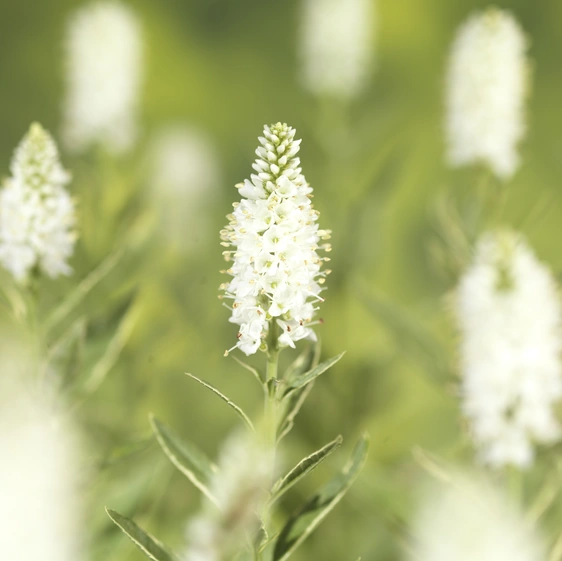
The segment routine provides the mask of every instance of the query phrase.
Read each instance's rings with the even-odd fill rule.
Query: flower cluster
[[[372,70],[374,25],[373,0],[304,0],[303,7],[301,35],[302,79],[307,89],[317,95],[325,94],[342,98],[350,98],[358,94],[365,84]]]
[[[183,557],[183,561],[225,561],[234,557],[247,543],[247,539],[257,528],[261,508],[267,498],[267,490],[271,485],[273,455],[254,433],[242,433],[235,432],[226,442],[221,452],[217,468],[209,484],[210,491],[215,501],[215,505],[207,503],[201,514],[189,522],[187,530],[188,549]]]
[[[79,498],[79,467],[76,436],[55,406],[50,395],[30,391],[21,380],[10,380],[14,375],[14,364],[7,364],[4,351],[0,374],[0,446],[5,452],[0,463],[0,515],[2,554],[5,558],[23,561],[78,561],[84,558],[83,522]]]
[[[67,34],[67,93],[64,108],[64,123],[63,128],[65,143],[70,151],[81,152],[93,144],[100,144],[113,153],[122,153],[133,145],[136,134],[136,107],[140,84],[141,74],[142,45],[139,26],[135,14],[123,4],[109,0],[94,3],[78,10],[69,23]]]
[[[447,118],[448,158],[451,165],[456,166],[479,162],[486,163],[499,178],[509,178],[515,171],[519,163],[517,147],[525,132],[524,103],[528,87],[528,64],[526,59],[527,41],[518,23],[510,13],[492,8],[484,12],[473,15],[459,30],[453,45],[449,62],[447,85]]]
[[[433,485],[417,514],[413,530],[415,542],[408,559],[419,561],[496,561],[500,560],[519,561],[540,561],[546,558],[546,552],[541,539],[514,506],[500,493],[486,481],[477,477],[464,474],[448,473],[450,481],[439,486]]]
[[[562,370],[560,361],[562,325],[562,311],[554,279],[549,270],[539,262],[528,246],[514,232],[505,231],[486,235],[478,245],[474,262],[460,282],[456,299],[456,312],[461,333],[461,356],[463,408],[483,461],[496,467],[511,464],[523,467],[531,463],[533,458],[533,441],[546,444],[559,439],[561,433],[554,411],[554,405],[562,397]]]
[[[265,340],[269,329],[280,328],[279,345],[294,347],[295,342],[304,338],[315,338],[310,326],[316,309],[315,303],[322,300],[320,293],[326,272],[321,271],[322,261],[328,259],[318,257],[317,249],[330,250],[329,244],[318,246],[320,239],[329,239],[329,232],[317,229],[318,212],[313,209],[310,199],[312,191],[301,172],[300,160],[297,156],[301,140],[294,140],[295,130],[283,123],[264,128],[264,134],[256,151],[258,157],[253,165],[256,174],[237,187],[244,198],[234,205],[234,211],[229,217],[230,223],[221,233],[223,245],[235,248],[224,252],[225,258],[234,262],[227,271],[233,278],[230,282],[222,285],[226,297],[233,299],[231,322],[240,325],[237,347],[248,355],[255,353]]]
[[[51,277],[70,274],[72,270],[67,262],[73,251],[76,238],[74,202],[64,187],[70,181],[70,176],[61,166],[56,145],[51,136],[40,125],[34,123],[16,150],[11,165],[12,176],[6,180],[0,192],[0,261],[12,274],[18,282],[25,282],[32,270],[43,273]]]
[[[213,145],[206,135],[196,129],[179,124],[162,127],[154,136],[150,148],[150,167],[149,174],[151,186],[151,194],[155,207],[159,212],[161,220],[161,231],[166,237],[166,245],[182,252],[192,251],[201,246],[201,242],[212,235],[214,227],[210,220],[210,207],[217,198],[219,181],[219,161]]]

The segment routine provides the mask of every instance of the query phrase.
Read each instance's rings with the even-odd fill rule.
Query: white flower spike
[[[72,270],[67,261],[72,255],[77,235],[75,229],[76,220],[74,202],[64,186],[70,182],[70,175],[62,168],[55,142],[49,134],[39,124],[34,123],[16,150],[11,165],[12,176],[6,180],[0,192],[0,261],[11,273],[18,282],[25,282],[33,270],[53,278],[70,274]]]
[[[67,68],[67,89],[64,109],[63,136],[68,149],[77,153],[83,152],[93,145],[101,145],[110,152],[118,155],[130,149],[135,141],[137,133],[137,107],[141,80],[142,48],[140,26],[133,11],[122,3],[110,0],[95,2],[79,9],[69,21],[66,44]]]
[[[209,487],[216,504],[211,504],[207,501],[201,513],[189,522],[187,529],[187,539],[189,546],[183,557],[183,561],[221,561],[234,558],[247,544],[246,539],[258,529],[260,511],[267,499],[267,489],[271,486],[273,451],[265,446],[255,434],[247,432],[242,433],[236,432],[226,442],[220,454],[218,469],[212,476]]]
[[[0,447],[5,452],[0,463],[0,530],[3,557],[20,561],[78,561],[84,558],[84,527],[79,495],[81,482],[78,476],[81,468],[78,455],[78,441],[69,424],[54,405],[51,395],[29,391],[20,380],[10,381],[15,371],[7,369],[5,353],[3,357],[0,385]]]
[[[446,100],[447,110],[446,130],[448,145],[448,161],[453,167],[480,162],[486,164],[500,179],[509,179],[519,166],[518,145],[525,133],[524,105],[529,83],[529,66],[526,56],[528,42],[520,26],[510,13],[496,8],[491,8],[485,11],[474,14],[460,27],[452,47],[448,68]]]
[[[325,275],[330,271],[321,272],[322,261],[329,259],[318,257],[317,250],[330,251],[329,244],[318,244],[329,237],[329,231],[319,230],[316,222],[319,213],[313,209],[310,199],[312,191],[301,172],[300,160],[297,156],[301,140],[294,140],[295,130],[285,124],[278,123],[264,128],[264,134],[256,151],[258,157],[253,165],[256,174],[237,187],[244,198],[234,205],[234,212],[228,216],[230,223],[221,233],[224,246],[233,248],[223,252],[227,261],[232,261],[232,266],[225,272],[234,278],[220,287],[225,291],[225,297],[233,300],[231,322],[240,325],[237,346],[247,355],[254,354],[265,342],[269,329],[280,329],[279,346],[294,346],[296,341],[305,338],[314,339],[315,335],[311,328],[316,303],[323,300],[320,296]]]
[[[305,87],[315,95],[325,95],[345,99],[353,98],[363,89],[372,71],[374,54],[374,0],[304,0],[303,5],[300,43],[302,64],[302,80]]]
[[[155,134],[151,143],[149,155],[149,174],[151,187],[150,191],[155,208],[159,210],[161,221],[160,229],[166,238],[166,245],[184,253],[190,252],[203,247],[207,238],[215,234],[210,218],[212,204],[217,198],[220,173],[219,159],[214,146],[210,139],[201,131],[178,123],[164,127]]]
[[[407,558],[411,561],[541,561],[548,557],[541,538],[514,505],[509,502],[494,486],[476,476],[454,473],[449,475],[450,481],[433,486],[418,511],[413,527],[413,546]]]
[[[562,310],[554,278],[546,266],[539,262],[525,242],[512,231],[485,235],[478,245],[474,262],[462,279],[458,288],[455,305],[461,336],[460,350],[462,381],[462,406],[481,459],[486,463],[496,467],[514,465],[523,468],[531,464],[534,456],[533,443],[551,443],[560,439],[560,426],[555,416],[554,406],[562,396],[562,370],[560,360],[562,345]]]

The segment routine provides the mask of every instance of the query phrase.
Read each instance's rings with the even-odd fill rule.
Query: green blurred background
[[[200,495],[167,461],[149,437],[148,415],[151,411],[213,455],[237,421],[230,410],[183,374],[188,371],[207,379],[250,412],[259,411],[260,393],[254,382],[223,350],[232,346],[236,331],[217,297],[223,265],[218,232],[238,194],[233,185],[248,176],[263,123],[289,122],[303,139],[301,158],[305,175],[313,187],[321,226],[333,229],[332,269],[318,330],[326,358],[346,349],[348,354],[316,386],[284,447],[287,466],[341,432],[348,446],[292,491],[283,506],[287,513],[344,461],[354,439],[364,428],[371,434],[372,448],[367,467],[349,495],[297,553],[295,560],[397,559],[420,470],[410,453],[416,445],[450,458],[468,458],[455,397],[455,337],[444,300],[454,285],[454,275],[441,275],[430,255],[437,236],[436,208],[442,197],[469,198],[480,175],[473,170],[449,172],[443,162],[443,86],[447,54],[455,29],[470,12],[489,4],[467,0],[384,0],[376,3],[376,68],[368,88],[350,104],[314,99],[300,87],[298,48],[299,2],[294,0],[141,0],[129,3],[142,21],[146,56],[141,108],[142,137],[132,155],[101,170],[95,161],[62,154],[64,165],[75,173],[72,188],[78,199],[83,228],[74,263],[78,280],[84,277],[134,224],[134,249],[88,297],[79,312],[88,317],[89,353],[93,356],[106,347],[123,314],[134,308],[135,322],[119,356],[98,391],[75,408],[90,445],[88,461],[95,467],[88,489],[93,559],[138,561],[143,557],[104,515],[103,504],[134,518],[154,534],[181,551],[185,521],[200,507]],[[510,184],[504,222],[523,229],[540,256],[560,275],[562,264],[559,242],[562,207],[560,200],[562,113],[558,108],[562,97],[562,3],[556,0],[536,2],[521,0],[496,4],[513,10],[532,41],[533,87],[528,107],[529,132],[522,148],[522,167]],[[0,23],[0,169],[7,175],[11,153],[33,119],[58,136],[64,85],[63,37],[68,16],[81,1],[3,1]],[[207,132],[219,155],[221,181],[205,232],[185,231],[200,238],[196,249],[186,254],[166,250],[147,206],[147,182],[142,164],[152,134],[161,123],[182,122]],[[74,281],[45,282],[41,305],[46,309],[65,294]]]

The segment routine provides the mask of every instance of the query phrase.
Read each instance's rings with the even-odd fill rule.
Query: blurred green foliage
[[[370,432],[372,445],[367,467],[344,501],[297,553],[294,560],[397,559],[420,471],[410,451],[416,445],[450,458],[469,458],[455,399],[455,334],[446,309],[445,295],[454,287],[454,277],[440,275],[430,255],[438,233],[437,212],[439,200],[471,198],[480,174],[472,170],[450,172],[444,167],[442,129],[444,66],[454,30],[469,12],[488,3],[469,0],[379,0],[377,21],[377,68],[369,88],[349,106],[310,97],[298,84],[297,0],[140,0],[129,2],[142,20],[146,44],[146,73],[142,97],[142,138],[134,153],[118,163],[94,154],[84,160],[62,153],[64,166],[74,171],[72,189],[80,204],[81,238],[74,261],[75,279],[43,281],[41,307],[47,311],[109,254],[125,244],[125,256],[67,319],[65,327],[86,316],[90,364],[102,355],[125,316],[134,312],[134,326],[97,391],[76,403],[76,412],[90,444],[88,461],[97,468],[88,489],[93,558],[105,561],[139,560],[143,558],[105,516],[104,504],[132,517],[155,535],[181,550],[185,520],[200,507],[200,494],[168,463],[150,436],[148,413],[153,412],[212,455],[238,418],[231,411],[183,373],[189,371],[210,381],[247,410],[256,412],[261,404],[259,391],[246,371],[222,353],[233,344],[235,330],[217,296],[223,265],[217,234],[238,192],[232,186],[248,176],[258,135],[264,123],[287,121],[302,139],[302,169],[314,188],[321,226],[333,229],[333,253],[320,333],[325,357],[347,350],[345,357],[317,384],[284,446],[287,465],[343,433],[345,454],[336,454],[282,499],[286,515],[342,464],[351,444],[364,428]],[[562,263],[559,247],[562,111],[561,34],[562,2],[505,1],[497,3],[514,11],[530,37],[534,71],[522,168],[511,183],[503,221],[522,228],[539,254],[560,276]],[[66,0],[4,2],[0,24],[0,167],[6,176],[12,151],[32,120],[38,120],[58,136],[64,87],[63,38],[67,17],[80,3]],[[209,227],[196,249],[186,256],[170,252],[152,231],[155,222],[147,203],[147,179],[141,164],[150,135],[160,122],[190,123],[208,132],[220,155],[222,182]],[[540,483],[543,468],[535,468],[529,481]]]

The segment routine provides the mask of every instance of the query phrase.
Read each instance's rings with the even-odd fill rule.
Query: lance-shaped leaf
[[[89,375],[83,385],[83,390],[87,393],[92,393],[96,391],[103,382],[111,370],[116,364],[124,348],[131,336],[140,316],[140,307],[135,305],[135,300],[133,295],[126,305],[125,310],[114,333],[108,343],[103,354],[100,358],[94,365]]]
[[[368,450],[368,438],[364,435],[356,446],[348,463],[341,472],[306,502],[288,521],[282,530],[276,542],[273,554],[273,561],[285,561],[305,540],[342,498],[351,486],[359,473],[365,461]]]
[[[153,561],[178,561],[178,558],[172,553],[162,544],[139,527],[136,523],[129,519],[110,509],[106,508],[106,512],[110,518],[131,540],[147,557]]]
[[[343,439],[340,434],[337,438],[330,442],[320,449],[303,459],[281,479],[274,485],[272,496],[270,502],[271,504],[277,500],[289,489],[314,469],[342,444]]]
[[[169,427],[151,415],[150,422],[158,442],[169,459],[197,488],[215,504],[218,505],[218,502],[209,489],[209,482],[212,475],[218,471],[217,466],[211,462],[206,455],[191,443],[187,442],[179,436]]]
[[[330,368],[340,360],[345,353],[345,351],[321,363],[309,371],[295,378],[289,382],[289,386],[284,395],[288,395],[293,391],[307,385]]]
[[[321,345],[319,341],[317,341],[308,345],[285,371],[283,378],[287,383],[291,383],[292,381],[306,372],[314,368],[319,362],[321,349]]]
[[[381,292],[375,293],[372,288],[367,289],[359,285],[358,291],[365,306],[372,314],[381,319],[386,328],[394,335],[400,349],[401,354],[412,359],[417,364],[423,367],[426,372],[442,381],[447,380],[450,376],[450,369],[446,358],[448,354],[442,343],[434,336],[429,327],[417,318],[415,314],[391,300]]]
[[[132,456],[146,450],[154,441],[152,435],[150,435],[139,440],[128,442],[115,448],[108,454],[106,458],[102,459],[99,464],[99,469],[105,469],[131,457]]]
[[[44,367],[47,375],[51,370],[61,376],[63,386],[68,387],[70,384],[75,382],[82,367],[83,356],[86,337],[86,320],[82,317],[75,321],[53,344],[49,349]]]
[[[312,388],[315,382],[312,382],[301,388],[295,390],[288,394],[282,402],[284,406],[284,411],[278,434],[277,440],[279,441],[290,432],[294,425],[294,421]]]
[[[264,378],[257,369],[246,363],[234,355],[228,355],[230,356],[240,365],[254,376],[260,384],[262,387],[264,383]]]
[[[46,333],[50,332],[53,328],[76,308],[92,290],[97,285],[109,274],[118,263],[124,253],[123,249],[119,249],[107,257],[99,264],[97,268],[90,272],[78,285],[53,311],[47,318],[43,327]]]
[[[279,424],[278,435],[278,441],[288,434],[293,427],[295,419],[314,384],[312,381],[310,384],[298,389],[294,389],[286,395],[282,403],[283,409]],[[286,370],[283,377],[283,384],[289,385],[293,380],[316,367],[319,361],[321,347],[320,340],[308,345],[290,366]]]
[[[194,375],[189,373],[185,373],[190,377],[195,380],[218,396],[230,406],[240,417],[243,420],[250,430],[255,431],[254,427],[251,421],[241,408],[211,384],[200,379]]]

